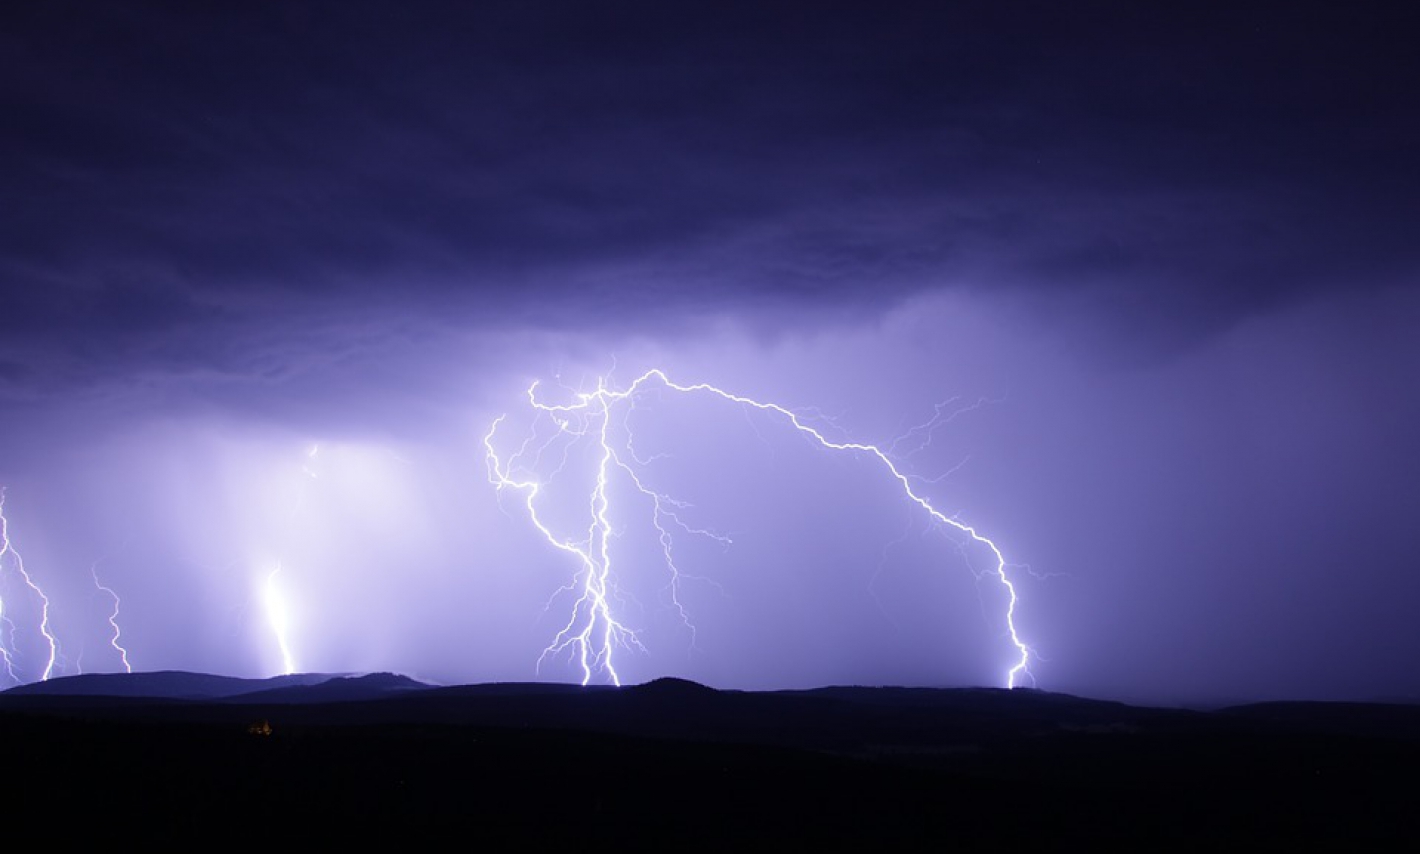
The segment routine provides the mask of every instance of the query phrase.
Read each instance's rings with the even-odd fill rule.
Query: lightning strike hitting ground
[[[1015,687],[1021,677],[1030,678],[1031,650],[1020,636],[1014,621],[1018,594],[999,546],[971,526],[942,513],[913,488],[912,479],[897,467],[888,451],[867,443],[833,441],[801,420],[801,415],[781,406],[733,394],[710,384],[679,385],[657,369],[645,372],[623,390],[609,389],[601,378],[594,393],[576,392],[576,403],[548,404],[538,400],[536,381],[526,391],[531,408],[552,420],[558,430],[551,438],[535,445],[536,430],[506,460],[500,457],[493,440],[506,415],[495,420],[484,438],[489,479],[500,493],[507,488],[524,492],[528,516],[541,535],[554,547],[573,556],[581,566],[574,580],[560,591],[578,594],[569,619],[539,659],[539,665],[549,656],[568,653],[581,665],[583,685],[598,677],[620,685],[614,659],[617,649],[644,648],[634,632],[615,617],[612,606],[614,579],[610,540],[614,534],[609,516],[609,481],[615,472],[627,474],[633,487],[652,501],[653,518],[671,580],[672,601],[688,626],[690,622],[677,594],[683,576],[673,557],[671,526],[729,544],[728,539],[685,525],[674,512],[684,504],[646,487],[631,465],[649,462],[636,456],[628,427],[624,444],[611,441],[614,408],[624,403],[629,413],[640,390],[652,383],[682,394],[704,394],[778,417],[821,448],[873,458],[900,486],[903,496],[934,520],[989,550],[995,561],[991,571],[1009,597],[1004,622],[1018,658],[1005,675],[1007,687]],[[565,466],[568,449],[564,444],[561,462],[547,478],[535,476],[543,455],[559,437],[589,438],[597,444],[597,466],[589,498],[589,523],[584,537],[566,538],[555,534],[539,514],[538,498],[545,484]],[[929,442],[935,423],[931,421],[908,432],[920,443]]]
[[[120,644],[121,630],[118,621],[121,605],[121,600],[115,591],[101,583],[97,573],[97,561],[91,568],[91,573],[96,588],[111,597],[113,601],[113,608],[108,618],[108,622],[112,630],[112,634],[109,641],[110,645],[119,655],[126,673],[132,673],[132,668],[130,664],[126,648]]]
[[[262,589],[262,601],[268,624],[276,640],[282,659],[282,675],[294,674],[297,668],[290,640],[290,609],[277,579],[283,573],[284,565],[279,559],[274,568],[267,574]],[[307,453],[301,471],[302,479],[291,514],[292,525],[298,524],[300,514],[305,504],[307,488],[310,480],[316,479],[317,475],[313,468],[314,461],[319,452],[319,445],[313,445]]]
[[[283,568],[279,562],[266,578],[263,590],[263,604],[269,625],[277,641],[282,660],[282,675],[290,675],[296,672],[296,665],[288,638],[289,622],[288,609],[276,580]]]
[[[14,660],[9,650],[13,645],[14,625],[5,615],[3,597],[0,597],[0,665],[4,668],[6,676],[12,683],[19,683],[20,680],[14,669]]]
[[[43,591],[34,581],[26,570],[22,556],[14,548],[9,537],[8,520],[4,513],[5,490],[0,487],[0,573],[4,572],[6,564],[5,557],[11,558],[8,562],[25,586],[37,596],[41,604],[39,632],[47,645],[48,652],[40,677],[40,681],[47,681],[52,675],[58,658],[59,648],[57,641],[49,626],[50,601]],[[4,613],[4,603],[0,600],[0,617],[6,637],[0,640],[0,655],[8,677],[17,682],[21,681],[16,671],[14,645],[15,625]]]

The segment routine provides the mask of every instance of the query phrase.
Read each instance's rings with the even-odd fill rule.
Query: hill
[[[0,693],[9,813],[37,823],[91,817],[69,832],[104,842],[207,844],[215,832],[255,844],[272,838],[398,844],[454,838],[470,845],[547,845],[605,839],[621,847],[719,847],[771,840],[781,844],[1087,846],[1098,849],[1239,843],[1379,845],[1420,838],[1412,818],[1412,771],[1420,761],[1420,707],[1382,704],[1266,704],[1207,712],[1149,708],[1029,690],[840,687],[780,692],[721,691],[677,679],[618,689],[542,684],[431,687],[394,674],[233,680],[196,674],[134,674]]]

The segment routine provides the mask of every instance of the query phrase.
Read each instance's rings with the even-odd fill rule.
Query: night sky
[[[265,676],[283,668],[263,587],[277,565],[292,656],[304,671],[393,670],[440,682],[581,678],[567,656],[538,657],[567,621],[576,562],[540,538],[519,494],[490,484],[482,437],[506,412],[505,452],[533,428],[527,386],[550,402],[629,382],[649,368],[793,409],[837,440],[884,445],[931,503],[999,544],[1020,593],[1015,619],[1041,689],[1164,703],[1283,698],[1420,697],[1420,527],[1420,166],[1420,34],[1413,19],[1372,4],[979,3],[48,3],[6,4],[0,20],[0,470],[10,542],[48,598],[60,674],[120,669],[97,576],[122,597],[121,635],[135,667]],[[1012,659],[1001,592],[978,551],[920,513],[870,459],[816,448],[772,416],[707,397],[650,392],[626,416],[646,484],[685,503],[684,522],[734,541],[679,535],[680,598],[695,631],[676,615],[644,505],[621,483],[612,498],[618,612],[645,647],[617,653],[624,681],[678,675],[721,687],[1001,684]],[[0,580],[16,682],[39,678],[39,611],[7,554]],[[587,535],[589,458],[575,450],[544,496],[548,523],[570,538]],[[909,433],[946,403],[935,431]]]

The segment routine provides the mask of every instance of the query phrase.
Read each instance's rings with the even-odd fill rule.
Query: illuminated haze
[[[293,665],[309,671],[396,670],[437,681],[580,680],[574,661],[541,654],[565,623],[574,563],[538,535],[519,502],[490,485],[481,442],[498,415],[524,419],[532,382],[551,399],[628,383],[648,369],[832,419],[832,438],[886,444],[935,412],[977,404],[899,455],[935,507],[989,535],[1018,569],[1018,623],[1041,688],[1152,701],[1415,696],[1416,507],[1420,506],[1417,249],[1419,72],[1405,23],[1289,4],[1186,14],[1101,6],[803,12],[797,4],[421,4],[419,9],[291,3],[216,13],[163,4],[55,4],[3,11],[0,85],[8,111],[0,168],[0,475],[10,538],[51,601],[63,672],[122,669],[101,582],[122,598],[122,640],[134,667],[264,675],[285,669],[264,586],[279,585]],[[668,600],[656,543],[627,493],[614,540],[626,568],[621,611],[647,649],[618,654],[624,682],[674,674],[725,687],[797,687],[832,683],[1001,684],[1014,659],[999,590],[868,461],[823,452],[774,420],[721,401],[652,393],[632,415],[648,484],[690,504],[685,521],[732,539],[677,538],[690,631]],[[30,649],[25,598],[4,587],[5,611]],[[587,505],[566,495],[547,504],[571,527]]]

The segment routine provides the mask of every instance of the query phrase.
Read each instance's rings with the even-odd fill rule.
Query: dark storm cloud
[[[555,400],[659,366],[675,377],[838,417],[833,436],[887,442],[948,399],[987,400],[901,460],[940,506],[1000,540],[1020,583],[1019,623],[1047,688],[1144,697],[1370,696],[1415,690],[1406,668],[1420,647],[1404,608],[1417,598],[1409,508],[1418,505],[1416,370],[1417,66],[1414,25],[1375,8],[1246,3],[1164,11],[1142,4],[239,3],[51,3],[0,10],[0,475],[14,532],[52,591],[67,650],[101,648],[107,621],[85,617],[96,556],[116,587],[141,666],[270,672],[274,649],[260,590],[282,558],[304,667],[434,670],[451,679],[527,679],[559,622],[547,599],[569,581],[565,560],[485,478],[481,440],[500,413],[517,414],[534,379]],[[884,680],[998,682],[1000,603],[857,461],[795,455],[781,423],[664,394],[635,410],[648,483],[695,505],[693,525],[726,526],[736,546],[686,541],[686,572],[715,581],[694,595],[705,657],[684,657],[685,626],[674,620],[627,673],[688,675],[729,686]],[[628,561],[655,640],[658,546],[620,493]],[[559,530],[585,531],[586,495],[570,488]]]
[[[886,10],[779,5],[385,4],[271,4],[192,8],[171,4],[56,5],[6,9],[0,265],[7,299],[0,321],[12,360],[63,349],[74,364],[102,369],[77,341],[95,342],[116,361],[162,356],[132,342],[190,326],[208,331],[194,356],[222,360],[223,343],[259,324],[269,331],[319,315],[399,312],[489,326],[496,317],[552,326],[689,312],[854,307],[952,284],[1058,293],[1185,340],[1224,321],[1320,289],[1392,283],[1416,268],[1406,223],[1415,221],[1420,177],[1408,165],[1417,140],[1416,59],[1398,22],[1345,10],[1262,4],[1165,14],[1130,6],[999,8],[905,4]]]

